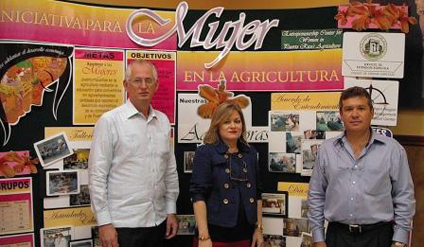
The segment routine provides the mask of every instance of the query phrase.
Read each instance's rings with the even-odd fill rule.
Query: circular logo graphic
[[[363,57],[368,60],[378,60],[385,56],[385,55],[387,51],[387,42],[383,36],[377,33],[370,33],[362,38],[359,49]]]

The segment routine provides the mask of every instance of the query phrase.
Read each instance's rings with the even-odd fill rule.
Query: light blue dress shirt
[[[169,141],[170,127],[168,119],[166,115],[151,108],[147,120],[129,101],[125,104],[104,114],[96,124],[89,157],[89,186],[93,212],[95,213],[98,225],[103,225],[111,223],[116,227],[149,227],[157,225],[164,221],[168,214],[176,213],[176,202],[179,192],[178,175],[176,169],[175,157],[171,150]]]
[[[357,160],[344,134],[325,141],[320,147],[317,159],[310,182],[308,197],[309,208],[308,217],[313,236],[314,242],[320,242],[325,241],[324,230],[324,219],[330,222],[338,222],[346,224],[368,224],[395,221],[393,241],[408,242],[408,235],[411,228],[411,221],[415,212],[414,188],[410,172],[406,153],[403,147],[394,139],[372,132],[372,138]]]

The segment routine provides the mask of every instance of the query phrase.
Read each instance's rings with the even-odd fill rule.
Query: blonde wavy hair
[[[239,139],[241,142],[247,146],[249,146],[247,142],[246,135],[247,135],[246,130],[246,126],[244,117],[241,108],[237,105],[233,103],[225,102],[218,106],[212,116],[211,123],[209,128],[204,137],[204,144],[217,144],[221,140],[220,136],[219,131],[220,126],[224,124],[230,117],[234,110],[239,113],[242,123],[242,133]]]

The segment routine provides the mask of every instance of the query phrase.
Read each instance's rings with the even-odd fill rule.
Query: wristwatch
[[[407,247],[407,244],[402,242],[393,242],[392,246],[397,247]]]

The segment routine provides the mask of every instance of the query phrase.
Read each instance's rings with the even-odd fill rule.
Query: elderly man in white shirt
[[[169,143],[170,126],[167,116],[151,107],[151,100],[158,87],[158,78],[156,69],[151,62],[143,60],[137,60],[127,67],[124,86],[129,96],[127,103],[104,114],[96,123],[89,159],[89,185],[92,204],[92,209],[95,214],[99,228],[100,241],[104,247],[163,246],[164,238],[168,239],[175,236],[178,228],[178,223],[175,215],[176,211],[176,202],[179,192],[178,175],[176,169],[175,157],[170,148]]]

